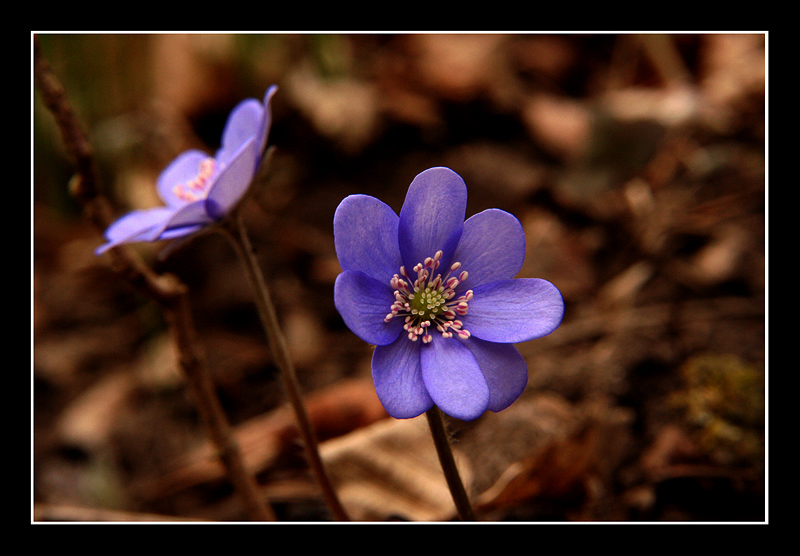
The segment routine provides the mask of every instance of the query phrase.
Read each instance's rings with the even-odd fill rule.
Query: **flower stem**
[[[277,316],[270,292],[257,261],[243,222],[238,212],[231,215],[230,226],[223,228],[239,254],[254,292],[257,309],[268,339],[269,346],[276,364],[279,368],[285,390],[296,417],[298,428],[304,444],[307,458],[312,471],[316,478],[325,500],[335,519],[339,521],[349,521],[348,516],[340,502],[330,481],[319,453],[317,439],[308,416],[294,368],[285,339],[280,328]]]
[[[450,445],[447,436],[442,415],[438,407],[434,406],[426,414],[439,459],[443,469],[446,480],[460,517],[462,521],[477,521],[467,494],[460,477]]]

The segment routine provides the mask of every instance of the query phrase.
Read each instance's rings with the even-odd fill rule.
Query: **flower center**
[[[210,157],[203,160],[199,163],[197,175],[189,181],[180,183],[173,187],[173,193],[180,199],[187,202],[191,202],[201,200],[206,198],[208,194],[216,166],[216,160]]]
[[[415,341],[421,337],[424,344],[430,343],[433,339],[428,330],[433,326],[445,338],[450,338],[455,334],[464,339],[469,337],[470,333],[463,328],[463,323],[457,318],[466,314],[468,309],[468,302],[474,297],[471,289],[456,298],[455,288],[467,279],[468,275],[467,271],[461,271],[457,277],[450,275],[461,268],[461,263],[454,262],[445,276],[435,272],[439,265],[443,252],[438,250],[434,257],[427,257],[425,261],[414,266],[413,270],[416,274],[416,279],[412,282],[404,266],[400,267],[399,274],[395,274],[389,283],[394,290],[395,300],[384,320],[388,322],[395,317],[403,317],[405,322],[404,327],[410,340]]]

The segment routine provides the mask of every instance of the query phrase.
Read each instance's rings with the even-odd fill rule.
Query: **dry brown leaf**
[[[725,125],[739,112],[740,106],[749,95],[760,96],[765,94],[766,80],[766,40],[764,34],[712,34],[704,37],[703,45],[705,57],[703,59],[701,89],[710,107],[716,110],[715,114]]]
[[[379,420],[386,415],[374,391],[371,379],[353,379],[343,381],[309,395],[306,401],[308,416],[320,441],[345,434]],[[235,428],[236,440],[241,450],[246,467],[256,474],[270,469],[281,456],[297,448],[298,431],[292,411],[285,405],[274,410],[246,421]],[[206,442],[174,463],[171,471],[160,477],[139,484],[137,490],[142,498],[159,498],[203,483],[221,479],[225,474],[222,466],[216,457],[213,446]]]
[[[551,153],[570,161],[576,160],[585,154],[589,146],[593,124],[591,110],[582,102],[546,94],[537,94],[526,101],[522,111],[522,118],[532,137]]]
[[[373,139],[379,122],[378,111],[379,105],[374,85],[344,76],[334,79],[326,79],[314,72],[311,68],[301,65],[287,76],[285,90],[299,110],[307,117],[320,135],[334,140],[347,151],[358,152]]]
[[[596,401],[574,408],[570,415],[564,414],[565,420],[548,435],[537,434],[526,456],[511,464],[493,485],[476,499],[476,511],[486,514],[500,510],[513,508],[536,500],[547,501],[562,499],[576,493],[583,497],[589,496],[590,484],[602,484],[608,481],[609,474],[620,462],[627,450],[627,429],[631,422],[631,417],[625,409],[610,407],[606,401]]]
[[[57,425],[58,440],[65,445],[83,449],[89,454],[107,444],[121,415],[128,409],[127,404],[136,385],[129,372],[117,372],[104,377],[71,403],[62,415]]]
[[[416,56],[415,63],[420,80],[428,87],[432,88],[442,97],[461,100],[473,98],[489,86],[497,68],[497,56],[500,46],[507,40],[507,36],[499,34],[415,34],[407,37]]]
[[[565,494],[589,481],[603,482],[625,452],[625,429],[629,424],[629,414],[600,402],[574,407],[562,398],[548,394],[525,396],[506,410],[497,414],[489,413],[474,423],[450,422],[452,448],[465,486],[473,499],[480,518],[491,518],[503,510],[538,498],[551,499]],[[322,448],[332,479],[347,510],[354,519],[364,521],[384,521],[394,519],[417,521],[439,521],[456,519],[455,509],[441,469],[426,421],[418,418],[409,420],[384,420],[350,434],[325,443]]]
[[[386,419],[348,435],[325,443],[322,447],[322,455],[328,466],[333,481],[342,502],[352,519],[359,521],[385,521],[395,519],[415,521],[437,521],[453,519],[455,512],[454,503],[447,487],[426,420],[420,417],[409,420]],[[468,483],[470,473],[463,458],[456,458],[463,480]]]

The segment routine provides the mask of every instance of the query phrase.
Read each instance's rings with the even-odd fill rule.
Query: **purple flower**
[[[524,262],[525,238],[521,224],[513,215],[498,209],[488,209],[464,221],[467,198],[466,186],[461,177],[450,169],[439,167],[424,171],[412,181],[399,216],[379,199],[365,195],[352,195],[342,200],[334,215],[335,248],[343,272],[337,277],[334,289],[334,302],[346,325],[361,339],[376,346],[372,360],[372,374],[378,396],[390,416],[409,419],[437,406],[447,414],[462,420],[475,420],[488,409],[495,412],[506,408],[519,397],[527,385],[528,373],[526,362],[513,344],[548,335],[560,325],[565,307],[559,290],[545,279],[514,278]]]
[[[111,225],[105,232],[107,242],[95,251],[100,254],[119,244],[177,238],[189,235],[226,217],[245,194],[259,166],[271,124],[270,100],[278,87],[272,86],[265,93],[263,104],[255,99],[244,100],[231,111],[223,131],[221,146],[214,157],[195,149],[186,151],[173,160],[159,176],[156,184],[158,193],[166,206],[130,212]]]

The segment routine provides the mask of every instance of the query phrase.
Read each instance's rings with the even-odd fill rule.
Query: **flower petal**
[[[255,137],[251,137],[242,144],[240,148],[222,169],[208,192],[206,210],[212,219],[216,220],[220,219],[229,213],[241,199],[250,186],[256,171],[259,158]]]
[[[188,203],[174,211],[172,215],[165,221],[162,227],[159,231],[158,236],[165,234],[174,229],[181,228],[208,225],[214,221],[208,214],[206,210],[206,202],[202,200]]]
[[[455,338],[446,339],[435,335],[433,341],[421,349],[422,376],[428,392],[435,404],[447,414],[460,420],[474,420],[483,414],[488,407],[490,396],[488,385],[474,355],[461,341]]]
[[[467,198],[466,185],[460,176],[448,168],[436,167],[424,171],[416,176],[409,187],[400,215],[399,226],[399,243],[403,262],[409,272],[417,264],[432,256],[439,250],[443,250],[442,268],[446,268],[460,238],[463,229]]]
[[[257,137],[261,129],[262,120],[264,115],[264,108],[258,100],[250,98],[240,102],[230,113],[223,130],[220,149],[216,152],[215,157],[220,163],[224,163],[234,156],[244,143],[250,139],[257,138],[257,144],[261,145],[261,138]]]
[[[272,85],[266,92],[262,103],[264,109],[260,127],[257,136],[260,140],[258,143],[258,150],[259,154],[263,154],[267,141],[271,127],[272,122],[271,101],[272,98],[278,89],[277,85]]]
[[[202,229],[206,225],[202,224],[196,224],[194,225],[184,226],[167,229],[160,234],[157,239],[163,240],[167,240],[186,236],[194,233]]]
[[[398,272],[402,263],[398,244],[397,233],[399,217],[388,205],[375,198],[367,195],[353,195],[345,198],[336,209],[333,222],[336,254],[343,270],[359,270],[387,285],[394,274]]]
[[[111,248],[123,243],[142,241],[153,241],[158,237],[166,221],[174,214],[175,210],[163,207],[134,211],[127,214],[116,221],[105,231],[105,236],[108,242],[97,248],[95,252],[99,255]]]
[[[425,412],[433,406],[433,402],[425,387],[422,377],[420,358],[421,342],[411,342],[402,334],[396,341],[388,346],[376,346],[372,360],[372,375],[377,395],[388,414],[395,418],[402,419],[415,417]]]
[[[262,103],[255,99],[247,99],[241,102],[231,111],[223,130],[221,145],[215,156],[217,160],[223,163],[231,159],[244,143],[252,137],[255,141],[258,157],[262,154],[265,148],[272,121],[271,108],[271,99],[277,90],[277,86],[273,84],[266,92]]]
[[[161,173],[157,179],[156,185],[158,194],[168,207],[179,207],[185,205],[187,201],[179,198],[175,195],[174,190],[175,186],[182,183],[186,183],[196,178],[198,174],[200,163],[211,157],[206,153],[197,149],[192,149],[179,154]]]
[[[488,409],[495,412],[505,409],[518,399],[527,386],[528,378],[528,369],[526,361],[514,345],[489,342],[472,337],[463,343],[469,348],[479,365],[489,387],[490,394]]]
[[[392,319],[388,324],[383,320],[390,311],[391,305],[394,301],[393,292],[389,286],[378,281],[359,271],[346,271],[337,276],[334,286],[334,303],[345,323],[352,332],[368,343],[376,345],[387,345],[395,341],[402,332],[403,321],[399,318]]]
[[[545,336],[557,328],[563,318],[564,310],[563,299],[558,289],[546,280],[529,278],[498,281],[478,286],[473,289],[474,297],[469,303],[468,313],[462,320],[466,329],[474,336],[484,340],[502,343],[512,343],[521,342]]]
[[[488,209],[469,218],[464,224],[464,230],[452,260],[462,263],[462,270],[468,271],[469,276],[466,284],[471,288],[487,282],[514,278],[522,267],[525,255],[525,237],[523,229],[518,219],[509,213],[498,209]]]

